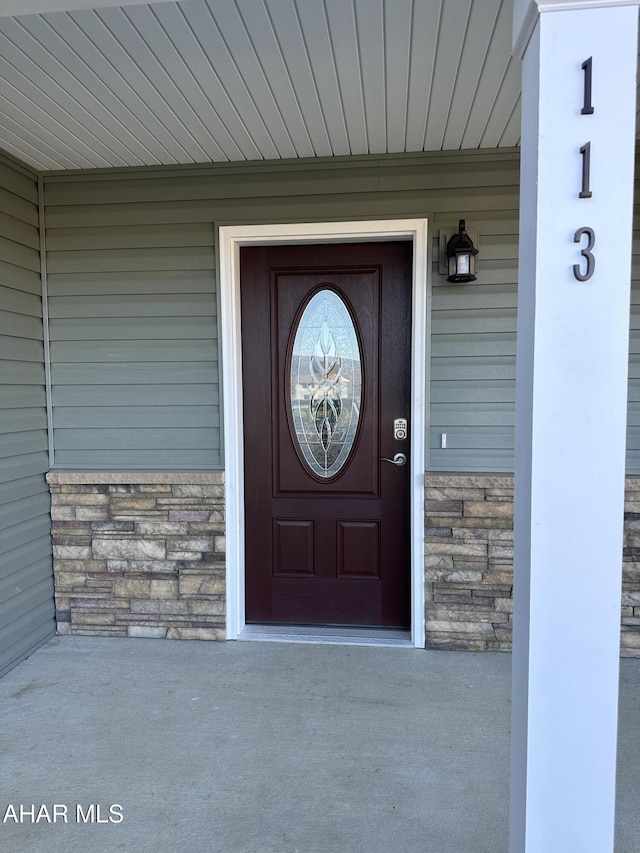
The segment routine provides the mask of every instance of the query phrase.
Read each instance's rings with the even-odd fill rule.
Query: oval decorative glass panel
[[[360,417],[362,393],[362,368],[360,350],[352,318],[343,299],[333,289],[325,288],[314,294],[305,307],[294,334],[290,373],[290,396],[291,414],[295,432],[294,438],[306,463],[314,474],[323,478],[333,477],[345,466],[353,447]]]

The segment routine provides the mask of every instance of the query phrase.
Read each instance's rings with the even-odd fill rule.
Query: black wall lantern
[[[447,281],[455,283],[470,282],[476,280],[476,258],[478,251],[465,230],[465,219],[460,219],[458,233],[453,235],[447,243],[446,252],[449,273]]]

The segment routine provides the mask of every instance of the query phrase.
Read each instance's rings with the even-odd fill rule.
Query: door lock
[[[397,440],[403,440],[407,438],[407,420],[403,418],[399,418],[394,420],[394,438]]]

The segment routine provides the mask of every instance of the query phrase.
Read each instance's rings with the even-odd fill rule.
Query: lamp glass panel
[[[456,256],[457,264],[457,275],[468,275],[470,272],[470,255],[467,253],[463,253]]]

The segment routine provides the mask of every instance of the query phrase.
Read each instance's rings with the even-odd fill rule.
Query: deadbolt
[[[407,420],[403,418],[399,418],[394,420],[394,438],[397,440],[402,440],[406,439],[407,435]]]

